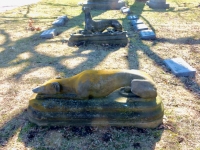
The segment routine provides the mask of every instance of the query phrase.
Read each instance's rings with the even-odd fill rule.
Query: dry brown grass
[[[137,149],[180,149],[185,150],[196,149],[200,149],[200,57],[200,8],[198,0],[167,0],[171,7],[169,10],[153,10],[144,5],[144,2],[127,0],[127,2],[134,14],[139,15],[142,20],[151,28],[156,32],[157,40],[153,41],[141,41],[137,33],[133,31],[126,18],[126,15],[117,10],[101,11],[91,11],[95,19],[108,18],[116,18],[121,22],[125,30],[129,32],[129,42],[127,46],[122,48],[110,46],[91,45],[76,47],[70,47],[66,44],[70,34],[84,27],[84,17],[80,6],[77,6],[78,0],[67,0],[67,2],[59,0],[47,0],[33,5],[20,7],[16,9],[0,14],[0,87],[0,148],[3,149]],[[26,115],[26,111],[28,104],[28,100],[32,93],[31,89],[49,79],[59,75],[61,76],[68,77],[78,73],[86,69],[118,69],[116,68],[137,69],[144,70],[152,76],[157,84],[159,94],[162,96],[165,109],[165,116],[162,125],[156,129],[140,129],[129,127],[78,127],[39,127],[29,122]],[[196,78],[178,77],[174,76],[166,67],[163,63],[163,59],[181,57],[192,66],[197,69]],[[51,24],[57,16],[63,15],[66,14],[70,20],[64,27],[57,28],[60,34],[53,39],[39,39],[40,32],[27,30],[29,18],[33,18],[35,26],[39,26],[43,30],[52,28]]]

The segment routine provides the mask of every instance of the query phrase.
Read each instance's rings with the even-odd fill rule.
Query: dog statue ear
[[[53,82],[52,84],[56,91],[56,92],[60,92],[61,88],[60,89],[60,84],[57,82]]]

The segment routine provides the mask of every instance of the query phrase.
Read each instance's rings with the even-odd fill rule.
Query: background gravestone
[[[100,10],[106,9],[110,9],[115,10],[119,9],[124,6],[125,6],[125,1],[123,0],[88,0],[84,2],[83,2],[82,6],[83,5],[84,8],[86,6],[91,8],[92,9],[102,9]]]
[[[169,8],[169,4],[166,3],[166,0],[149,0],[149,2],[148,0],[146,4],[151,8],[156,9],[168,9]]]

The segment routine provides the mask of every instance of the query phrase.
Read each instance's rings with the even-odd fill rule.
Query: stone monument
[[[151,8],[156,9],[168,9],[169,8],[169,4],[166,3],[166,0],[150,0],[145,3]]]
[[[119,9],[124,6],[125,6],[125,1],[123,0],[88,0],[84,1],[82,5],[84,6],[82,7],[90,7],[91,9],[95,9],[104,10],[102,9],[109,10],[107,9],[115,10]]]
[[[91,8],[89,7],[84,7],[82,8],[85,15],[85,29],[83,30],[81,30],[77,33],[71,34],[70,37],[69,41],[69,45],[76,45],[79,43],[85,43],[104,44],[119,44],[124,46],[127,45],[128,40],[127,36],[127,32],[123,31],[122,30],[122,25],[115,19],[107,19],[95,21],[92,19],[91,12],[90,14]],[[108,30],[105,32],[103,31]]]
[[[34,123],[41,126],[54,125],[62,126],[67,125],[101,125],[108,126],[106,125],[123,126],[133,126],[141,128],[154,128],[162,123],[164,111],[163,104],[161,98],[158,94],[154,83],[151,77],[144,72],[137,70],[86,70],[76,75],[68,78],[51,79],[33,90],[34,93],[29,101],[28,114],[29,120]]]

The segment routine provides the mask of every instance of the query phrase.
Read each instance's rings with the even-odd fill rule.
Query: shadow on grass
[[[4,124],[0,131],[0,148],[7,146],[12,138],[18,137],[18,142],[23,142],[27,148],[40,149],[97,149],[106,148],[127,149],[125,148],[132,149],[155,149],[155,145],[160,139],[164,129],[163,128],[149,129],[143,129],[131,127],[121,127],[103,126],[99,127],[89,126],[67,126],[63,127],[53,126],[41,127],[29,122],[26,114],[26,110],[11,118],[11,120]]]
[[[58,57],[48,56],[44,54],[39,53],[35,51],[35,47],[42,43],[47,43],[51,44],[53,42],[46,39],[41,39],[40,36],[41,33],[37,33],[27,38],[24,38],[19,40],[14,43],[16,44],[8,44],[10,41],[10,35],[3,30],[1,30],[1,32],[5,37],[6,41],[1,45],[5,50],[1,52],[0,53],[2,57],[6,56],[7,57],[2,64],[0,68],[2,68],[12,66],[16,66],[20,64],[26,63],[29,65],[26,65],[23,69],[18,71],[13,77],[17,80],[21,78],[24,74],[28,73],[30,70],[34,70],[41,67],[52,67],[58,72],[64,72],[62,73],[70,72],[69,76],[70,75],[71,75],[81,72],[82,70],[89,69],[94,67],[102,61],[107,55],[113,51],[118,49],[120,47],[112,47],[112,49],[108,51],[104,51],[104,53],[100,55],[99,55],[100,51],[95,51],[95,47],[89,47],[92,48],[92,52],[88,54],[81,54],[81,52],[88,50],[86,46],[80,46],[76,53],[75,53],[71,56],[62,56]],[[61,33],[66,31],[75,26],[79,27],[83,27],[81,25],[84,21],[84,14],[83,12],[78,16],[71,18],[65,27],[50,27],[49,29],[55,28],[58,32],[60,35]],[[77,57],[82,57],[86,58],[86,61],[81,64],[74,69],[66,68],[66,66],[62,65],[60,62],[64,59],[76,58]],[[30,52],[33,56],[27,60],[23,60],[13,61],[13,60],[17,59],[17,56],[25,52]],[[93,14],[97,15],[100,15],[103,11],[97,11]],[[95,60],[94,61],[94,56],[100,56],[99,61]],[[62,39],[58,41],[52,41],[54,42],[58,42],[59,44],[63,44],[63,40]],[[28,6],[27,8],[27,14],[24,16],[26,17],[30,10]],[[70,24],[70,22],[79,22],[74,24]],[[93,62],[88,67],[88,62],[89,62]],[[57,5],[53,5],[56,7],[60,6],[59,4],[55,4]],[[28,50],[27,47],[20,45],[28,45]],[[12,52],[12,55],[9,55],[10,52]],[[16,50],[15,47],[19,47]],[[44,5],[48,5],[48,3],[46,4]]]
[[[160,66],[164,70],[168,70],[165,65],[162,58],[152,51],[149,46],[145,45],[138,37],[139,36],[134,36],[136,37],[134,40],[134,41],[130,41],[130,45],[131,44],[135,47],[131,49],[129,47],[129,52],[128,56],[132,56],[129,61],[129,68],[132,69],[139,69],[139,64],[138,60],[137,51],[141,51],[152,60],[154,61],[156,65]],[[158,38],[152,43],[154,44],[158,42],[166,43],[179,44],[186,44],[195,45],[200,44],[200,39],[196,39],[195,37],[186,37],[184,38],[171,39],[169,38]],[[186,89],[195,95],[199,95],[199,92],[200,86],[195,80],[188,77],[181,78],[177,77],[185,86],[184,88]],[[151,29],[155,31],[155,30],[148,20],[148,18],[146,18],[141,15],[145,4],[144,2],[139,2],[135,1],[135,2],[130,8],[132,11],[133,15],[137,15],[146,21],[146,22]],[[157,10],[152,10],[150,11],[155,11],[162,12],[166,10],[159,9],[155,9]],[[173,7],[165,11],[173,11],[174,11]],[[193,84],[195,88],[191,88],[191,84]],[[183,10],[178,10],[174,12],[179,12]],[[133,62],[132,64],[133,61],[136,65],[132,66]],[[134,34],[138,34],[138,32],[133,32]],[[137,44],[134,44],[135,41]]]

